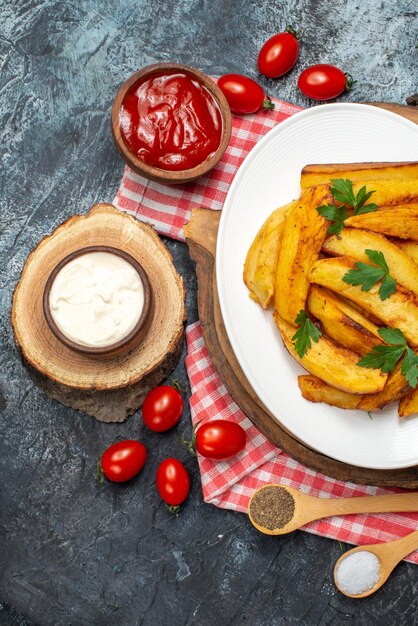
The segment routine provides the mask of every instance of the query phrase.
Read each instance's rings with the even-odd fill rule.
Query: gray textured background
[[[196,462],[177,446],[179,433],[190,426],[187,410],[178,429],[163,436],[144,433],[138,414],[122,425],[104,425],[50,400],[33,385],[15,349],[9,321],[11,295],[29,250],[46,234],[73,213],[85,212],[93,202],[112,200],[124,167],[112,145],[109,123],[112,100],[120,83],[139,67],[155,61],[175,60],[189,63],[209,73],[244,72],[257,79],[256,55],[263,41],[289,23],[306,29],[299,63],[289,75],[274,82],[258,77],[271,95],[305,106],[311,105],[295,88],[299,71],[313,62],[336,62],[358,80],[354,90],[340,99],[345,101],[378,100],[401,102],[417,89],[417,1],[339,0],[260,0],[256,1],[209,0],[155,1],[140,0],[74,1],[0,0],[1,263],[0,450],[1,483],[0,536],[0,624],[158,626],[246,624],[253,626],[292,624],[416,624],[418,568],[403,563],[382,591],[363,602],[350,601],[335,592],[331,577],[333,564],[345,546],[300,532],[278,539],[259,536],[243,516],[202,504]],[[142,438],[152,454],[144,472],[130,484],[98,486],[92,476],[98,455],[113,439],[133,436]],[[157,463],[170,454],[184,459],[193,479],[192,493],[179,519],[170,518],[156,494],[153,482]],[[182,244],[167,242],[187,285],[189,322],[196,319],[196,278],[186,248]],[[182,359],[175,375],[187,381]]]

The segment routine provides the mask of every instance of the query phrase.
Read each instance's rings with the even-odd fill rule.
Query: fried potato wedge
[[[377,317],[353,301],[343,297],[342,294],[338,294],[339,299],[345,303],[349,305],[357,311],[364,317],[365,317],[376,326],[379,327],[382,325],[382,321]]]
[[[368,162],[364,163],[330,164],[306,165],[301,172],[301,185],[302,189],[320,184],[329,183],[331,179],[340,178],[349,179],[353,181],[378,180],[384,179],[391,180],[404,180],[410,178],[418,178],[418,162],[385,162],[379,163]]]
[[[308,307],[313,316],[317,318],[321,323],[325,332],[331,339],[361,355],[371,351],[374,346],[384,344],[378,333],[378,327],[370,321],[355,309],[341,300],[333,293],[317,285],[311,285],[308,296]]]
[[[390,180],[384,179],[378,180],[372,179],[359,182],[357,181],[353,183],[353,190],[356,195],[362,186],[366,186],[367,191],[375,191],[369,201],[378,205],[387,207],[397,205],[404,203],[411,203],[418,202],[418,177],[409,179],[400,179]]]
[[[397,284],[396,291],[387,300],[381,300],[378,293],[379,282],[368,291],[362,291],[360,286],[355,286],[344,282],[343,278],[346,273],[355,266],[355,260],[349,257],[335,257],[337,258],[322,259],[315,262],[311,268],[309,275],[311,282],[316,283],[336,292],[353,301],[376,316],[392,328],[399,328],[404,334],[411,346],[418,346],[418,297],[412,292]]]
[[[257,302],[264,308],[268,308],[271,303],[273,295],[275,272],[277,261],[277,256],[284,222],[287,216],[293,209],[296,206],[297,200],[275,210],[267,219],[263,224],[257,234],[247,254],[244,266],[243,278],[246,285],[250,292],[250,297]]]
[[[349,393],[357,394],[376,393],[384,388],[388,376],[379,370],[371,370],[358,366],[359,356],[352,351],[338,344],[328,337],[323,335],[317,342],[312,342],[312,346],[302,359],[295,350],[292,338],[295,333],[295,328],[280,317],[275,310],[274,316],[275,322],[281,334],[285,346],[293,358],[298,362],[309,372],[333,387]]]
[[[400,241],[400,240],[395,242],[398,247],[411,258],[414,262],[418,264],[418,242],[414,241]]]
[[[375,233],[365,230],[354,228],[344,228],[339,236],[333,235],[326,239],[323,246],[323,251],[328,254],[334,256],[350,256],[357,260],[365,263],[372,264],[365,251],[367,249],[377,250],[383,253],[389,268],[390,275],[394,278],[402,285],[416,294],[418,294],[418,266],[409,256],[381,234]]]
[[[293,325],[300,310],[304,309],[309,288],[308,272],[312,263],[318,259],[325,238],[328,222],[315,209],[323,204],[333,204],[333,199],[326,184],[306,190],[285,221],[277,259],[274,289],[274,306],[280,316]]]
[[[371,394],[363,397],[358,406],[359,410],[370,411],[381,410],[385,406],[404,397],[411,389],[401,371],[402,364],[398,363],[393,371],[389,376],[386,384],[383,390],[376,394]]]
[[[406,417],[410,415],[418,413],[418,387],[411,391],[400,400],[398,410],[398,415],[401,417]]]
[[[342,391],[331,386],[315,376],[311,375],[302,375],[298,377],[298,384],[303,397],[307,400],[311,402],[317,403],[321,402],[344,409],[356,409],[361,401],[362,396],[356,394],[352,394]]]
[[[367,213],[360,215],[354,215],[346,219],[345,224],[350,227],[369,230],[391,236],[406,239],[418,240],[418,204],[414,203],[408,205],[403,205],[390,208],[382,207],[379,211]]]

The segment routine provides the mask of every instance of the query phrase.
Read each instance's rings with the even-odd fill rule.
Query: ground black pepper
[[[268,486],[258,491],[252,498],[249,511],[254,522],[258,525],[271,530],[283,528],[292,518],[294,514],[295,506],[294,498],[285,488],[276,486]]]

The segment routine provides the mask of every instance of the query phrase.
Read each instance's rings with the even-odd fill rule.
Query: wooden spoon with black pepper
[[[280,535],[289,533],[303,526],[312,521],[335,515],[342,515],[359,513],[418,512],[418,492],[347,498],[319,498],[310,496],[296,489],[281,484],[272,484],[261,487],[254,492],[249,503],[248,514],[252,523],[260,532],[270,535]]]

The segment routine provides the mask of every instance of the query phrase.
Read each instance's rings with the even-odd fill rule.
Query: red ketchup
[[[219,146],[222,132],[222,119],[219,107],[213,96],[199,81],[183,72],[167,74],[158,74],[144,80],[140,80],[129,89],[122,102],[119,119],[122,136],[129,150],[145,163],[151,166],[167,170],[185,170],[195,167],[213,155]]]

